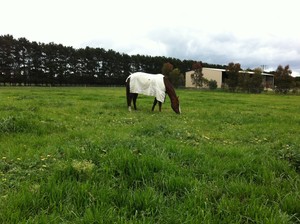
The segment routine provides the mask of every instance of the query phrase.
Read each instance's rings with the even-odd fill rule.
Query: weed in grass
[[[30,130],[32,127],[28,121],[26,119],[22,118],[17,118],[13,116],[9,116],[5,118],[2,118],[0,121],[0,132],[3,133],[11,133],[24,132]]]

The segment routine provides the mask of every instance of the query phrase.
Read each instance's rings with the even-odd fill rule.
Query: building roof
[[[224,72],[227,70],[225,69],[213,68],[203,67],[203,69],[207,69],[212,70]],[[243,73],[254,74],[254,71],[241,70],[240,73]],[[261,75],[268,76],[275,76],[272,74],[262,72]]]

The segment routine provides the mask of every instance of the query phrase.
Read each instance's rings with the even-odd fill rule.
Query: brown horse
[[[138,94],[142,94],[150,96],[156,96],[153,103],[152,110],[153,112],[157,103],[159,103],[159,111],[161,112],[162,103],[164,102],[165,98],[165,92],[169,97],[171,102],[171,106],[174,112],[178,114],[182,113],[181,112],[179,102],[179,98],[176,93],[170,81],[166,77],[161,74],[152,74],[140,72],[137,72],[130,75],[126,80],[126,91],[128,110],[131,111],[131,101],[133,100],[134,109],[137,109],[136,105],[136,101],[138,96]]]

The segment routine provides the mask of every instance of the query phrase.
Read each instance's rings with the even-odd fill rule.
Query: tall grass
[[[163,105],[162,113],[150,111],[153,99],[145,96],[138,96],[138,111],[127,112],[124,88],[0,88],[0,223],[300,223],[300,167],[300,135],[299,96],[293,96],[236,94],[217,92],[206,92],[191,90],[177,90],[181,103],[182,115],[178,116],[171,110],[169,100]]]

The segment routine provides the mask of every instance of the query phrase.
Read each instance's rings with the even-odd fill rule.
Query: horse
[[[133,100],[134,109],[137,110],[136,103],[137,98],[138,94],[142,94],[150,96],[156,96],[153,103],[152,110],[153,112],[157,102],[159,105],[159,110],[161,113],[162,102],[164,104],[166,92],[169,97],[171,102],[171,107],[175,113],[180,114],[181,112],[179,102],[179,98],[176,94],[174,88],[168,78],[161,74],[153,74],[141,72],[135,72],[128,76],[126,80],[126,93],[128,110],[131,111],[131,101]]]

